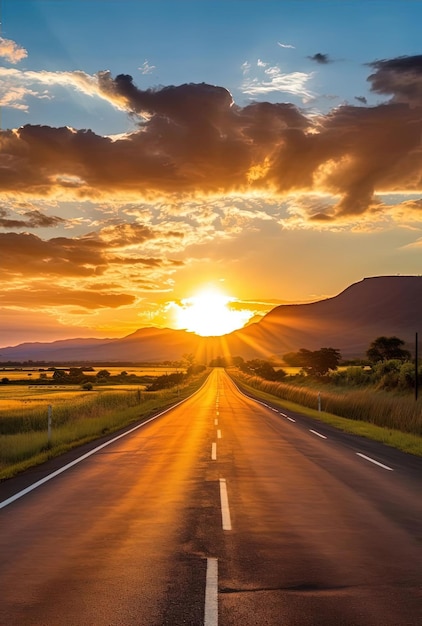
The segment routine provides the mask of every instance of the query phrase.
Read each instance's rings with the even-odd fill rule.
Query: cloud
[[[367,64],[376,71],[368,77],[368,81],[372,83],[371,91],[382,94],[393,94],[392,102],[407,103],[411,105],[420,107],[422,102],[422,55],[404,56],[388,60],[380,60]]]
[[[79,70],[70,72],[66,71],[59,71],[55,72],[45,71],[20,70],[16,68],[8,68],[0,67],[0,78],[1,82],[0,93],[0,98],[4,106],[26,110],[28,107],[25,100],[28,95],[39,98],[52,98],[44,90],[36,91],[37,84],[48,88],[61,87],[75,90],[85,95],[105,100],[118,110],[126,110],[123,102],[102,88],[103,82],[107,80],[109,72],[99,72],[95,75],[91,75]]]
[[[330,59],[328,54],[318,53],[317,53],[312,56],[308,56],[307,58],[320,64],[327,64],[333,61],[330,60]]]
[[[249,78],[251,66],[247,66],[248,71],[245,79],[241,87],[243,93],[253,96],[264,95],[277,92],[286,93],[308,100],[315,96],[306,87],[308,81],[312,78],[312,74],[308,74],[300,72],[283,73],[280,67],[276,65],[271,65],[259,59],[255,65],[261,72],[261,76],[257,76],[253,78]]]
[[[84,75],[79,77],[89,93],[96,93],[130,113],[138,122],[137,131],[116,139],[100,136],[89,130],[26,125],[17,130],[0,132],[0,185],[4,194],[17,199],[33,195],[43,198],[143,201],[166,203],[166,198],[179,197],[178,203],[171,203],[172,219],[178,214],[184,225],[180,229],[170,225],[166,230],[180,233],[171,241],[169,232],[146,232],[143,225],[119,226],[100,235],[108,245],[161,245],[160,236],[169,245],[185,245],[194,235],[194,224],[201,224],[201,238],[215,235],[217,213],[184,215],[189,200],[240,194],[260,193],[272,198],[285,198],[292,194],[330,194],[333,200],[329,215],[333,220],[353,219],[373,210],[375,194],[385,192],[417,192],[422,190],[422,153],[420,147],[422,128],[422,96],[417,80],[420,75],[420,56],[372,63],[376,70],[370,77],[374,90],[394,95],[390,101],[373,107],[342,105],[325,114],[308,116],[291,103],[252,102],[243,107],[237,105],[226,88],[200,83],[141,90],[129,75],[120,74],[114,78],[108,72],[100,73],[95,80]],[[245,82],[256,95],[284,88],[295,94],[309,95],[306,85],[310,75],[282,74],[279,68],[260,60],[256,69],[263,73],[264,80],[246,77]],[[319,208],[307,216],[325,214]]]
[[[282,48],[287,49],[295,49],[295,46],[290,44],[280,43],[282,42],[277,42],[277,45]]]
[[[61,307],[70,306],[75,306],[89,309],[116,308],[134,303],[135,297],[132,295],[121,293],[104,293],[97,291],[78,289],[63,288],[55,286],[55,287],[39,289],[32,287],[30,291],[26,291],[11,289],[0,293],[0,306],[29,307],[35,309],[40,309],[53,306]]]
[[[21,46],[12,40],[0,37],[0,57],[5,59],[11,63],[15,64],[27,57],[28,55],[27,51]]]
[[[43,228],[54,227],[60,224],[66,223],[66,220],[56,216],[47,216],[39,211],[37,210],[29,211],[24,213],[23,216],[27,218],[26,220],[11,219],[7,217],[8,211],[4,209],[0,208],[0,227],[5,228],[13,228],[17,229],[24,228]]]
[[[156,66],[152,65],[151,66],[147,60],[143,61],[145,62],[137,69],[144,75],[147,75],[152,73],[156,68]]]
[[[355,96],[355,100],[356,100],[361,103],[366,105],[367,103],[367,98],[363,96]]]

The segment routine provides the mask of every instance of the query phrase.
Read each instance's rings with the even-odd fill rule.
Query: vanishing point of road
[[[419,626],[422,622],[422,460],[339,431],[303,416],[252,400],[241,393],[223,370],[215,368],[201,389],[186,401],[123,436],[96,442],[0,484],[0,626]]]

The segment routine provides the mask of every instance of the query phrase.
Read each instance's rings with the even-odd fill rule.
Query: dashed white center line
[[[217,446],[216,442],[214,442],[212,443],[211,458],[212,460],[216,460],[217,458]]]
[[[218,419],[215,419],[214,422],[215,425],[218,425]]]
[[[289,417],[287,415],[281,412],[280,411],[280,415],[286,418]]]
[[[296,420],[288,416],[285,417],[290,421],[295,423],[296,421]]]
[[[221,430],[219,428],[217,431],[217,438],[220,439],[222,438]]]
[[[220,488],[221,511],[222,517],[222,526],[223,530],[232,530],[230,512],[228,500],[226,480],[223,478],[219,478]]]
[[[326,436],[322,434],[317,431],[310,429],[310,433],[311,432],[316,435],[320,437],[320,438],[327,439],[327,437]]]
[[[355,453],[362,458],[372,463],[377,465],[386,470],[393,471],[394,471],[393,468],[392,468],[381,463],[361,453],[357,453],[359,452]]]
[[[219,411],[216,411],[216,415],[219,415]]]
[[[204,626],[218,626],[218,562],[217,558],[207,558],[206,584],[205,595]]]

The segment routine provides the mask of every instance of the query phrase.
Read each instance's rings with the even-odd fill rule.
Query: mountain
[[[286,353],[302,347],[313,350],[323,347],[333,347],[339,349],[344,357],[358,357],[364,355],[372,340],[379,336],[398,336],[406,342],[409,348],[413,348],[416,331],[422,332],[422,276],[384,276],[364,279],[350,286],[337,296],[313,303],[294,305],[282,305],[269,312],[259,323],[240,330],[236,332],[236,346],[230,343],[234,354],[241,354],[240,343],[260,349],[261,353],[269,355]],[[239,352],[235,351],[239,345]]]
[[[422,332],[422,276],[384,276],[364,279],[348,287],[337,296],[312,303],[279,305],[257,322],[222,337],[200,337],[182,330],[143,328],[125,337],[118,339],[73,339],[57,341],[50,343],[24,343],[17,346],[0,348],[0,362],[25,360],[59,362],[157,362],[167,360],[180,360],[184,353],[195,353],[198,362],[207,362],[214,357],[228,354],[241,356],[246,359],[258,357],[265,358],[304,348],[314,350],[323,347],[338,348],[344,358],[363,356],[372,340],[381,335],[401,337],[412,349],[416,331]]]

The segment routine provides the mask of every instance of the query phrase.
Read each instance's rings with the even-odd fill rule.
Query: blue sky
[[[281,301],[306,301],[335,295],[351,283],[370,275],[421,273],[422,187],[417,137],[421,127],[421,43],[422,2],[405,0],[297,1],[23,0],[1,0],[0,78],[3,184],[0,189],[2,250],[18,250],[16,266],[7,256],[0,304],[4,325],[0,345],[30,339],[54,339],[73,335],[120,336],[148,324],[177,326],[177,310],[184,306],[182,301],[206,284],[221,287],[252,315],[265,312]]]
[[[139,87],[205,82],[226,87],[240,106],[250,100],[287,101],[306,108],[325,111],[345,101],[353,103],[356,96],[367,98],[369,105],[380,101],[379,95],[370,92],[366,62],[420,53],[420,21],[422,17],[422,3],[417,1],[353,0],[336,1],[198,0],[179,1],[143,0],[2,0],[2,32],[4,37],[14,40],[28,51],[28,56],[20,65],[21,69],[36,71],[73,71],[77,68],[92,75],[101,70],[110,70],[112,74],[131,74]],[[24,113],[11,109],[3,109],[3,127],[14,127],[24,123],[73,124],[78,128],[88,127],[101,133],[124,132],[129,121],[100,102],[85,103],[76,94],[64,104],[62,98],[47,102],[29,98],[32,107]],[[283,75],[300,74],[288,91],[280,92],[276,85],[264,92],[262,84],[271,82],[265,71],[264,64]],[[311,58],[318,54],[327,55],[329,63],[319,63]],[[247,84],[255,79],[257,83],[255,91],[249,94]],[[251,67],[246,74],[245,63]]]

